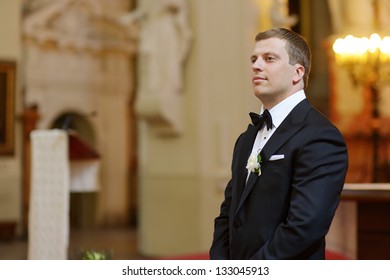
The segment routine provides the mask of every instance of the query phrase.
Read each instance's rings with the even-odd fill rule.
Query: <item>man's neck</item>
[[[263,105],[264,109],[266,109],[270,110],[275,106],[289,97],[298,92],[304,89],[302,88],[297,88],[299,89],[295,89],[284,95],[280,96],[280,98],[272,98],[272,95],[271,98],[264,98],[260,99]]]

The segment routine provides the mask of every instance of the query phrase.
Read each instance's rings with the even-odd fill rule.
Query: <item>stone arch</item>
[[[88,143],[91,147],[96,148],[97,141],[96,136],[96,132],[93,126],[90,121],[86,115],[75,111],[65,111],[58,115],[53,121],[50,128],[54,128],[70,130],[75,131],[79,136],[81,138]]]

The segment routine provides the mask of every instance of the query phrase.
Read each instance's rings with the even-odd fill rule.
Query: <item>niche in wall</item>
[[[55,119],[51,127],[54,128],[69,130],[76,132],[81,139],[88,143],[91,147],[96,148],[96,138],[94,129],[90,122],[88,118],[89,117],[79,113],[75,112],[65,112]]]
[[[96,226],[97,196],[98,192],[94,191],[82,192],[76,192],[72,191],[70,194],[70,224],[71,228],[83,229],[88,228],[92,228]],[[69,133],[75,134],[93,150],[96,145],[96,138],[94,129],[89,120],[89,117],[76,112],[65,112],[56,118],[53,122],[51,128],[56,129],[64,129],[69,131]],[[71,165],[72,163],[72,156],[76,153],[70,151]],[[72,145],[70,143],[70,149],[72,149]]]

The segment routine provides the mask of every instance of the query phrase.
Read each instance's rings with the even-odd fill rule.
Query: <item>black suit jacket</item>
[[[336,210],[344,183],[348,162],[347,149],[342,136],[336,127],[332,124],[305,99],[295,107],[276,130],[262,150],[261,175],[251,174],[246,184],[247,171],[246,166],[257,132],[253,125],[249,125],[247,131],[238,138],[235,145],[232,164],[232,177],[225,190],[225,198],[221,206],[220,214],[215,220],[214,238],[210,251],[210,259],[325,259],[325,238]],[[269,161],[272,155],[284,155],[283,159]]]

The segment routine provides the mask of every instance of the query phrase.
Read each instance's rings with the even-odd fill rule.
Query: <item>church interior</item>
[[[348,147],[349,167],[341,201],[327,237],[327,252],[338,259],[390,259],[390,36],[390,0],[150,0],[2,0],[0,7],[0,259],[81,259],[85,252],[96,251],[111,259],[183,259],[206,258],[212,239],[214,218],[218,215],[226,184],[229,180],[231,157],[236,138],[247,127],[249,111],[258,111],[261,105],[252,92],[250,58],[255,36],[260,31],[274,27],[290,28],[305,37],[312,49],[313,63],[306,95],[312,104],[333,122],[343,134]]]

